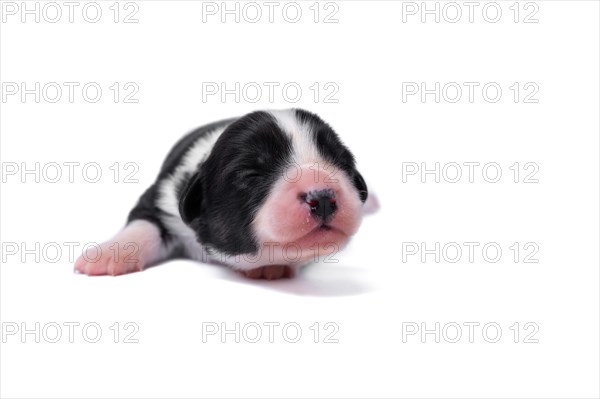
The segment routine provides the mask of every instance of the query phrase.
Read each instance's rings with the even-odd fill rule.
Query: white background
[[[302,16],[297,24],[285,21],[280,3],[270,24],[264,4],[262,20],[257,23],[205,15],[201,1],[137,1],[136,24],[121,21],[135,8],[120,6],[119,23],[114,23],[113,2],[99,2],[103,15],[98,23],[85,22],[79,5],[70,24],[66,5],[60,22],[52,22],[2,13],[0,80],[20,84],[79,82],[72,104],[66,91],[57,103],[18,94],[2,98],[0,119],[3,180],[1,195],[1,305],[2,335],[0,395],[11,397],[599,397],[598,136],[599,5],[593,1],[521,3],[516,24],[513,2],[498,2],[503,14],[496,24],[484,20],[481,2],[469,23],[468,8],[459,2],[463,15],[455,24],[434,16],[402,15],[411,6],[400,2],[339,1],[327,9],[320,3],[319,23],[314,22],[313,2],[301,2]],[[381,211],[367,219],[347,250],[335,256],[339,262],[311,265],[294,281],[248,282],[226,268],[179,260],[140,273],[115,278],[74,276],[66,242],[77,243],[77,255],[84,243],[105,241],[119,229],[140,194],[151,184],[169,147],[183,134],[205,123],[258,109],[302,107],[318,113],[335,128],[355,154],[361,171],[381,202]],[[7,174],[11,164],[33,168],[38,161],[41,168],[51,162],[97,163],[104,174],[98,183],[87,183],[78,167],[71,184],[66,166],[58,183],[33,175]],[[221,84],[279,82],[273,103],[265,90],[259,102],[202,95],[204,82]],[[420,164],[480,162],[471,184],[465,166],[459,183],[401,175],[409,162]],[[203,323],[226,323],[227,328],[252,323],[279,322],[272,344],[265,334],[257,344],[217,334],[202,341]],[[464,85],[463,97],[457,103],[416,95],[403,100],[403,82],[426,82],[428,88],[453,82],[478,82],[473,103]],[[406,243],[477,243],[472,263],[465,249],[458,263],[406,254]],[[51,343],[55,330],[40,336],[5,333],[12,327],[39,327],[78,322],[72,344],[63,325],[61,340]],[[136,103],[123,103],[124,90],[115,104],[109,85],[137,84]],[[501,167],[503,177],[496,183],[487,183],[480,172],[483,165],[494,161]],[[431,329],[440,322],[439,344],[434,334],[402,336],[408,322]],[[82,99],[81,86],[96,81],[104,90],[96,104]],[[315,103],[313,85],[337,84],[336,103],[325,103],[323,90]],[[296,104],[282,98],[281,87],[291,81],[301,86],[304,92]],[[296,343],[286,342],[280,328],[291,321],[302,327],[302,338]],[[486,243],[497,243],[504,252],[497,263],[484,260],[481,249]],[[98,343],[85,342],[82,325],[97,322],[103,334]],[[504,90],[498,102],[487,102],[480,88],[493,81]],[[497,343],[489,343],[481,330],[485,323],[497,323],[503,331]],[[525,163],[537,164],[536,183],[523,183]],[[127,162],[138,164],[137,183],[124,183]],[[137,324],[136,343],[123,343],[126,322]],[[336,343],[324,343],[326,322],[337,324]],[[527,82],[537,84],[536,103],[524,103]],[[526,242],[535,244],[537,263],[524,263]],[[456,330],[440,330],[457,322],[464,333],[458,343],[450,343]],[[467,322],[481,323],[469,343]],[[47,244],[62,247],[62,254],[42,253]],[[516,104],[510,87],[517,81],[522,89]],[[8,246],[33,249],[31,254],[7,252]],[[517,161],[522,169],[517,184],[510,166]],[[535,343],[524,343],[526,335],[536,326]],[[336,23],[323,23],[324,16],[335,10]],[[117,161],[121,170],[116,184],[111,166]],[[516,263],[511,246],[517,241],[521,249]],[[109,327],[120,322],[118,343]],[[317,344],[310,326],[321,323]],[[534,24],[522,20],[535,9]],[[513,323],[520,323],[516,344]]]

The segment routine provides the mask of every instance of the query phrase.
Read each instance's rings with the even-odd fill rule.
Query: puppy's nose
[[[308,193],[306,199],[311,211],[311,214],[320,220],[327,221],[333,216],[337,209],[337,204],[334,191],[330,189],[323,189],[325,190],[312,191]]]

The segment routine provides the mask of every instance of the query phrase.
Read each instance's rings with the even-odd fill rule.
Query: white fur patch
[[[316,163],[325,163],[320,155],[313,139],[313,135],[310,126],[299,121],[293,108],[287,110],[274,110],[268,111],[276,120],[279,126],[290,138],[293,144],[293,160],[300,166],[314,165]]]

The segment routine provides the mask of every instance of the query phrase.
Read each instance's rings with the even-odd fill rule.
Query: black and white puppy
[[[93,259],[85,253],[75,262],[75,271],[89,275],[118,275],[136,271],[176,256],[226,264],[252,278],[274,279],[294,276],[299,267],[317,258],[340,250],[359,228],[365,208],[377,206],[372,199],[364,206],[369,196],[365,181],[356,168],[354,157],[330,126],[314,114],[300,109],[277,111],[257,111],[239,118],[221,121],[197,129],[180,140],[169,153],[154,184],[145,192],[130,213],[126,227],[111,240],[101,245]]]

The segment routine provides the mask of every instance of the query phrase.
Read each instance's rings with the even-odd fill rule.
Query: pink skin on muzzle
[[[345,173],[332,166],[316,165],[291,168],[279,180],[256,215],[253,225],[256,239],[261,246],[277,244],[275,251],[275,259],[269,259],[275,262],[289,263],[290,255],[282,256],[282,251],[293,252],[296,263],[312,259],[318,251],[318,255],[326,255],[341,250],[359,227],[362,220],[362,205],[358,192]],[[337,210],[326,224],[330,227],[322,229],[323,221],[312,215],[309,203],[303,198],[309,193],[328,189],[334,191]]]

